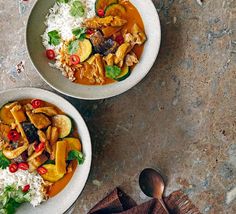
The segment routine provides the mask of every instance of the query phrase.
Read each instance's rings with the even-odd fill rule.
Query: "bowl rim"
[[[28,43],[27,41],[29,24],[31,16],[36,5],[40,0],[36,0],[38,1],[35,1],[31,8],[27,21],[25,31],[25,37],[24,41],[26,45],[27,49],[27,53],[34,68],[42,79],[51,87],[62,94],[73,98],[87,100],[98,100],[110,98],[120,95],[126,92],[137,85],[139,83],[145,78],[152,68],[156,60],[160,50],[161,42],[161,36],[162,36],[160,19],[158,13],[154,4],[152,0],[144,0],[150,4],[155,10],[154,14],[152,12],[153,19],[156,19],[157,24],[158,28],[157,31],[159,32],[160,36],[157,38],[156,43],[156,49],[153,57],[150,61],[146,70],[142,74],[140,78],[134,81],[126,87],[120,91],[116,92],[113,91],[111,87],[110,91],[111,91],[109,95],[101,95],[97,93],[95,97],[88,96],[76,95],[66,92],[55,86],[46,78],[41,73],[37,68],[31,56]],[[111,84],[106,84],[109,85],[115,84],[117,83],[113,83]],[[98,87],[96,86],[92,86],[92,84],[91,87]],[[145,50],[145,45],[144,47],[144,52]],[[133,4],[132,0],[128,0],[131,1]],[[90,86],[90,85],[86,85],[86,86]],[[136,6],[135,3],[134,6]],[[79,83],[74,83],[77,84]]]
[[[80,113],[75,107],[74,105],[73,105],[67,100],[63,97],[53,92],[48,90],[35,87],[17,87],[15,88],[7,89],[0,91],[0,95],[3,94],[15,92],[17,93],[17,91],[22,90],[26,92],[30,90],[34,90],[42,93],[45,92],[45,93],[50,94],[55,97],[55,96],[58,97],[64,101],[62,102],[64,102],[71,106],[80,116],[84,123],[86,129],[85,129],[88,135],[88,140],[90,153],[88,170],[88,174],[85,180],[84,186],[83,187],[81,191],[78,195],[75,201],[73,201],[69,207],[62,213],[65,214],[75,205],[75,204],[83,192],[88,182],[89,176],[90,178],[92,163],[92,152],[93,154],[92,147],[91,138],[89,130],[85,121]],[[2,107],[0,104],[0,108]],[[46,203],[47,201],[43,202]],[[46,99],[45,101],[47,101]],[[26,96],[27,98],[27,95]],[[83,146],[83,143],[82,144]]]

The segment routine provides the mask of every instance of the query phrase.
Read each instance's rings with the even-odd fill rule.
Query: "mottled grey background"
[[[201,6],[197,0],[154,0],[155,5],[160,15],[162,27],[162,46],[158,59],[147,77],[138,85],[123,95],[110,99],[98,101],[85,101],[69,99],[79,110],[85,119],[91,132],[93,147],[93,164],[90,177],[83,193],[76,205],[75,214],[85,213],[99,200],[115,187],[120,186],[136,200],[140,203],[149,200],[141,192],[138,186],[138,177],[141,170],[148,166],[161,168],[168,177],[169,181],[166,194],[177,189],[182,189],[204,213],[236,213],[236,141],[236,37],[236,0],[204,0]],[[28,58],[24,42],[25,38],[25,27],[30,9],[35,0],[31,0],[24,2],[17,0],[6,1],[0,0],[0,90],[22,86],[31,86],[50,89],[39,77]],[[25,70],[20,73],[16,71],[15,67],[21,60],[25,61]]]

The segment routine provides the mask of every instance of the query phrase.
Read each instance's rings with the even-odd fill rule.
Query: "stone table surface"
[[[92,136],[93,152],[93,162],[90,176],[86,188],[76,204],[75,213],[85,213],[98,201],[115,187],[120,186],[139,203],[149,200],[141,192],[138,185],[138,177],[141,170],[146,167],[160,168],[168,177],[168,183],[166,194],[178,189],[182,189],[200,209],[202,213],[236,213],[236,102],[236,4],[235,0],[203,0],[201,5],[199,0],[153,0],[159,13],[162,26],[162,44],[160,53],[155,64],[146,78],[138,85],[124,94],[110,99],[95,101],[84,101],[67,98],[77,107],[86,121]],[[22,1],[18,0],[5,1],[0,0],[0,90],[24,86],[32,86],[50,89],[37,74],[28,57],[25,44],[25,32],[26,22],[31,8],[35,0]],[[25,70],[19,73],[15,67],[21,61],[25,61]]]

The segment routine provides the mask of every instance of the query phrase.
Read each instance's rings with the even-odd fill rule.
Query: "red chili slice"
[[[37,170],[38,174],[43,175],[47,173],[47,169],[43,167],[39,167]]]
[[[46,143],[43,142],[39,143],[39,144],[35,146],[35,152],[37,153],[42,151],[45,147],[45,144]]]
[[[31,101],[31,103],[34,109],[41,107],[42,107],[43,103],[43,101],[39,99],[35,99]]]
[[[20,134],[15,130],[10,130],[10,131],[7,136],[10,141],[14,141],[14,142],[19,140],[20,138]]]
[[[120,45],[124,43],[124,37],[122,35],[118,35],[115,39],[116,42]]]
[[[80,59],[79,56],[78,56],[74,54],[70,56],[70,61],[72,65],[76,65],[80,63]]]
[[[92,29],[87,29],[86,32],[86,34],[90,35],[94,33],[95,31]]]
[[[29,167],[28,163],[24,162],[18,164],[18,168],[22,170],[28,170],[29,168]]]
[[[98,9],[97,13],[99,17],[104,17],[105,13],[106,12],[102,9]]]
[[[24,191],[24,193],[29,191],[30,187],[29,183],[28,185],[25,185],[22,190],[23,193]]]
[[[11,173],[15,173],[18,169],[18,164],[14,163],[12,163],[11,165],[10,163],[9,170]]]
[[[46,51],[46,55],[49,60],[54,60],[55,58],[55,54],[54,50],[50,49],[49,49],[47,50]]]

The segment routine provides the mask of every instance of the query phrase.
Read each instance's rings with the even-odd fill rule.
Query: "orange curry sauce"
[[[131,29],[135,23],[143,30],[144,30],[144,25],[141,17],[138,11],[134,5],[129,1],[125,0],[120,0],[119,3],[125,7],[127,12],[123,18],[127,20],[128,21],[126,25],[123,27],[122,31],[126,31],[130,33]],[[93,83],[89,82],[90,81],[86,78],[81,79],[80,76],[80,72],[77,72],[75,75],[76,78],[75,83],[77,83],[85,85],[94,85]],[[138,46],[136,45],[133,50],[137,56],[139,60],[141,56],[144,48],[144,45]],[[109,78],[105,78],[105,83],[103,84],[109,84],[114,82],[116,81]]]

